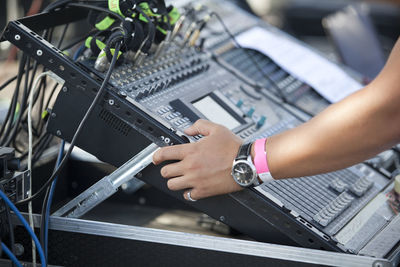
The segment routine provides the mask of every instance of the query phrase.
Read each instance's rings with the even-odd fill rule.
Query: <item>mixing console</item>
[[[200,118],[208,119],[225,125],[246,141],[252,141],[258,138],[270,136],[294,127],[301,123],[297,118],[283,108],[264,96],[260,91],[255,89],[213,61],[208,53],[196,51],[193,47],[182,49],[176,46],[171,46],[162,57],[157,60],[148,60],[144,66],[139,68],[130,63],[126,63],[118,67],[114,72],[111,83],[120,90],[120,94],[139,102],[147,112],[165,122],[169,127],[182,131]],[[299,215],[297,219],[305,221],[329,236],[333,236],[379,192],[390,181],[363,165],[358,165],[345,170],[309,177],[277,181],[257,187],[257,192],[277,200],[278,204]],[[272,70],[267,74],[279,84],[286,83],[286,88],[306,86],[295,81],[270,61],[263,67]],[[194,139],[202,138],[198,136]]]
[[[200,118],[207,119],[226,126],[246,142],[273,135],[297,126],[302,123],[293,111],[287,108],[279,98],[272,96],[273,89],[265,78],[265,74],[278,85],[284,98],[313,113],[321,111],[328,103],[318,96],[310,87],[289,75],[266,57],[250,51],[266,73],[259,74],[240,48],[228,50],[221,54],[224,60],[252,79],[256,79],[264,86],[254,86],[255,81],[250,81],[226,66],[214,54],[217,47],[221,47],[229,40],[219,32],[209,33],[212,44],[206,44],[204,49],[182,42],[183,34],[165,46],[160,53],[150,53],[135,63],[128,56],[114,70],[107,88],[91,114],[77,141],[77,145],[106,162],[120,166],[151,142],[161,146],[198,141],[202,136],[189,137],[183,135],[183,130]],[[305,246],[357,253],[363,249],[372,237],[379,239],[379,231],[387,224],[394,229],[400,225],[390,210],[373,207],[363,225],[354,220],[362,210],[368,209],[378,195],[389,190],[390,180],[366,165],[360,164],[340,171],[308,177],[276,181],[229,195],[197,201],[189,204],[235,228],[255,238],[264,240],[270,236],[270,227],[277,228],[297,242]],[[32,24],[32,20],[11,22],[3,36],[64,80],[63,88],[58,95],[49,117],[47,131],[71,142],[78,125],[97,92],[105,74],[99,71],[91,57],[81,57],[76,63],[56,48],[31,31],[23,23]],[[210,9],[217,8],[228,20],[229,26],[240,17],[245,21],[230,27],[235,34],[259,22],[255,19],[224,1],[212,1]],[[182,193],[168,190],[165,179],[160,178],[159,166],[150,166],[143,171],[141,179],[183,201]],[[57,11],[66,19],[79,11],[71,8]],[[81,13],[79,19],[85,18],[86,14]],[[210,21],[209,27],[217,23]],[[47,18],[53,14],[43,14]]]

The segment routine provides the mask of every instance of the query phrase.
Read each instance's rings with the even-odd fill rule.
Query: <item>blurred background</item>
[[[371,30],[373,37],[377,40],[372,49],[380,49],[379,55],[376,55],[376,60],[381,61],[385,59],[394,43],[400,34],[400,0],[377,0],[373,1],[359,0],[231,0],[244,9],[260,17],[269,23],[291,34],[319,50],[334,60],[341,61],[348,65],[339,42],[346,42],[347,35],[342,36],[342,32],[351,25],[357,24],[354,20],[354,14],[347,14],[347,18],[343,18],[343,13],[353,13],[345,8],[350,5],[358,7],[358,12],[363,16],[367,18],[366,27],[369,32],[363,35],[371,35]],[[7,21],[22,17],[27,14],[31,15],[36,13],[43,9],[51,0],[4,0],[0,2],[0,27],[1,31],[6,25]],[[15,51],[9,51],[9,44],[2,42],[0,48],[0,61],[15,59],[16,55]],[[322,21],[327,21],[331,16],[330,24],[324,26]],[[364,46],[367,40],[365,39],[362,45],[357,43],[352,45]],[[338,25],[340,20],[340,15],[342,15],[342,25]],[[366,37],[362,36],[370,41],[371,36]],[[355,30],[359,31],[359,24]],[[336,14],[336,18],[331,18]],[[342,39],[338,42],[337,38]]]
[[[228,0],[234,3],[246,11],[259,17],[268,23],[279,28],[304,42],[332,60],[346,66],[355,71],[367,83],[375,77],[382,68],[393,46],[400,34],[400,0],[292,0]],[[1,0],[0,5],[0,29],[2,32],[8,22],[25,16],[37,14],[53,0]],[[19,55],[15,47],[11,47],[8,42],[0,42],[0,85],[17,73]],[[14,88],[13,83],[0,92],[0,122],[2,122],[9,105]],[[65,40],[75,40],[78,36],[82,36],[90,30],[87,23],[81,23],[78,28],[76,24],[69,27]],[[57,27],[54,32],[55,41],[62,35],[62,27]],[[165,0],[170,3],[189,2],[186,0]]]

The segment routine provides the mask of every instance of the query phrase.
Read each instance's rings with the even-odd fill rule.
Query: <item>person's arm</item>
[[[332,105],[308,122],[294,129],[272,137],[267,140],[266,149],[271,172],[275,178],[284,178],[305,176],[344,168],[363,161],[396,144],[400,141],[400,39],[396,45],[385,67],[377,78],[370,84],[363,89],[351,95],[338,103]]]
[[[396,44],[384,69],[374,81],[363,89],[353,94],[342,101],[333,105],[306,123],[298,127],[277,135],[269,137],[266,143],[266,148],[268,163],[272,176],[276,179],[306,176],[332,171],[344,168],[367,159],[380,152],[400,142],[400,39]],[[224,127],[201,119],[185,132],[190,135],[202,134],[206,136],[196,143],[161,148],[153,157],[154,164],[158,164],[166,160],[179,160],[179,162],[167,165],[161,169],[162,177],[169,178],[168,187],[172,190],[191,190],[191,198],[196,199],[237,191],[242,188],[234,182],[231,173],[231,167],[241,142],[237,137]]]

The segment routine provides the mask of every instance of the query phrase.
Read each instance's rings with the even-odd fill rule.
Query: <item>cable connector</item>
[[[65,81],[64,79],[63,79],[59,76],[53,72],[52,71],[48,71],[47,74],[47,76],[54,80],[54,81],[62,86],[64,85]]]

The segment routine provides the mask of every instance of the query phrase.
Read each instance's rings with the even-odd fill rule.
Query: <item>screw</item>
[[[108,100],[109,105],[112,105],[110,106],[114,105],[114,100],[113,99],[109,99],[109,102]]]
[[[64,86],[62,89],[62,91],[66,93],[68,90],[68,88]]]
[[[121,189],[124,190],[126,190],[128,187],[127,183],[125,183],[121,185]]]
[[[56,113],[52,112],[54,113],[51,113],[51,117],[54,118],[56,117]]]
[[[144,205],[146,202],[146,198],[142,197],[140,197],[139,200],[139,204]]]
[[[61,136],[62,132],[59,130],[57,130],[56,134],[58,135],[56,136]]]
[[[24,252],[24,248],[22,244],[18,243],[17,242],[14,246],[16,256],[21,256]]]
[[[39,56],[42,56],[43,54],[42,50],[37,50],[37,53],[35,53]]]
[[[220,221],[224,222],[222,221],[225,221],[225,217],[224,216],[220,216],[219,220],[220,218]]]
[[[20,35],[15,35],[15,40],[19,41],[21,39]]]
[[[374,265],[374,267],[383,267],[383,264],[380,262],[375,262]]]

